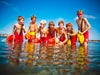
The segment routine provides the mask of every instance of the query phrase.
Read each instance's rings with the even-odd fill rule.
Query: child
[[[40,43],[46,43],[47,42],[47,38],[48,30],[45,26],[46,26],[46,21],[45,20],[41,20],[40,25],[38,31],[40,34]]]
[[[38,31],[38,26],[36,22],[36,16],[32,15],[34,16],[31,16],[31,20],[30,25],[28,31],[28,33],[30,37],[28,41],[30,42],[34,41],[32,40],[36,38],[36,34]]]
[[[73,29],[73,27],[71,23],[70,22],[66,24],[66,29],[68,37],[71,41],[72,50],[73,49],[77,48],[76,47],[76,43],[77,39],[76,33]]]
[[[53,21],[50,21],[49,24],[47,37],[51,38],[55,38],[55,26],[54,28],[55,25]]]
[[[60,45],[66,44],[67,40],[68,40],[66,32],[64,27],[64,23],[61,19],[58,23],[59,27],[57,28],[56,29],[56,41],[55,39],[56,43],[58,43]],[[58,40],[59,38],[59,42]]]
[[[56,30],[55,29],[55,25],[53,21],[50,21],[48,25],[48,35],[47,33],[48,41],[49,44],[54,44],[55,42],[55,34]]]
[[[78,26],[78,33],[85,35],[84,36],[84,46],[87,46],[88,44],[89,36],[89,32],[88,31],[91,27],[87,19],[85,18],[83,18],[83,11],[82,10],[78,10],[77,12],[78,20],[77,18],[76,22]]]
[[[23,31],[25,34],[26,30],[24,24],[24,18],[22,16],[18,16],[18,20],[17,18],[18,22],[18,23],[15,24],[13,28],[12,33],[14,36],[14,41],[17,42],[23,42]]]

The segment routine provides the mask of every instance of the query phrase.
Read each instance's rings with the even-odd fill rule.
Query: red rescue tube
[[[13,41],[13,35],[8,35],[10,36],[7,36],[6,40],[9,41]]]
[[[51,38],[48,40],[49,45],[50,44],[55,44],[55,39]]]
[[[76,45],[77,38],[76,34],[75,36],[71,36],[71,45]]]

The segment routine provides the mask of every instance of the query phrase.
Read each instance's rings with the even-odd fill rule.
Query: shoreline
[[[100,42],[100,40],[89,40],[89,42]],[[9,35],[3,35],[5,36],[0,36],[0,38],[5,38]]]

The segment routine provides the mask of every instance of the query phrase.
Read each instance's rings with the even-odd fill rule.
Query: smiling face
[[[61,29],[64,27],[63,23],[60,23],[59,26],[60,30]]]
[[[46,21],[44,20],[43,19],[40,23],[40,27],[43,28],[46,26]]]
[[[20,16],[18,16],[18,20],[17,18],[19,24],[24,24],[24,17]]]
[[[50,29],[54,29],[54,25],[55,27],[54,22],[50,21],[52,22],[49,22],[49,27]]]
[[[34,18],[36,17],[32,18],[32,23],[35,23],[36,22],[36,18]]]
[[[24,23],[24,19],[21,19],[19,22],[19,24],[23,24]]]
[[[41,28],[44,28],[46,24],[44,23],[40,23]]]
[[[67,28],[69,31],[73,28],[71,26],[67,26]]]
[[[50,28],[53,29],[54,27],[53,23],[51,26],[50,24]]]
[[[61,19],[58,23],[60,29],[62,29],[64,27],[64,23]]]
[[[71,23],[67,23],[66,26],[67,30],[70,31],[73,29],[72,24]]]
[[[30,17],[32,18],[31,19],[32,23],[35,23],[36,21],[36,16],[34,15]]]

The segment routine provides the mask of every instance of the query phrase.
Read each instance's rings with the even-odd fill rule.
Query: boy
[[[88,44],[89,36],[89,32],[88,31],[91,27],[87,19],[85,18],[83,18],[83,11],[82,10],[78,10],[77,12],[78,20],[77,18],[76,22],[78,26],[78,33],[85,35],[84,36],[84,46],[86,47]]]
[[[56,43],[58,43],[60,45],[66,44],[67,40],[68,40],[66,32],[64,27],[64,23],[61,19],[58,23],[59,27],[57,28],[56,29],[56,41],[55,39]]]
[[[17,21],[18,19],[18,23],[15,24],[13,28],[12,33],[14,36],[14,38],[13,38],[15,42],[23,42],[23,31],[25,34],[26,30],[24,24],[24,17],[20,16],[19,15]]]
[[[70,22],[66,24],[66,31],[68,36],[68,40],[69,38],[71,40],[71,44],[72,50],[75,50],[76,49],[76,45],[77,37],[75,30],[74,31],[73,26]]]
[[[28,31],[28,35],[29,33],[30,37],[28,41],[31,42],[32,42],[32,40],[36,38],[36,34],[38,31],[38,26],[36,22],[36,16],[32,15],[34,16],[31,16],[31,20],[30,25]]]
[[[48,25],[48,36],[47,34],[48,38],[55,38],[55,25],[53,21],[50,21]]]
[[[46,26],[46,21],[45,20],[41,20],[39,29],[38,30],[39,34],[40,32],[40,43],[47,43],[47,39],[48,29],[44,26]]]
[[[55,44],[55,31],[56,33],[55,25],[53,21],[50,21],[48,25],[48,34],[47,35],[48,39],[48,43],[51,44]]]

